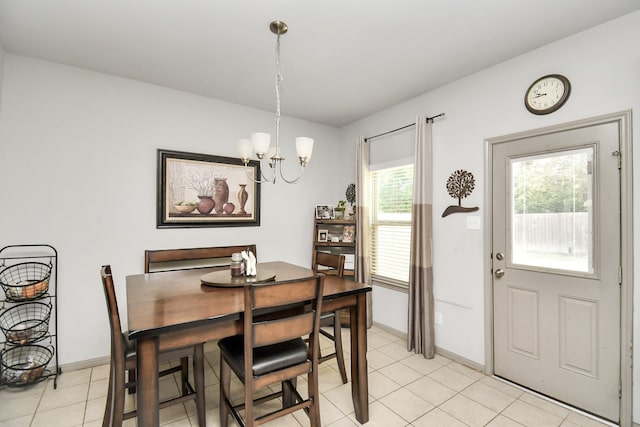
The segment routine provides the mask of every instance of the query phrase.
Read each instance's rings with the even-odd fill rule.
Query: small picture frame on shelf
[[[319,229],[318,232],[318,239],[317,237],[318,242],[327,242],[328,240],[328,230],[326,229]]]
[[[343,229],[343,237],[342,241],[346,243],[353,243],[354,241],[355,227],[352,225],[345,225]]]
[[[318,219],[335,219],[335,215],[334,206],[330,205],[317,205],[315,211],[315,218]]]

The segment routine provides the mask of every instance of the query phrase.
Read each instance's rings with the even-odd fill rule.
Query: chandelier
[[[276,46],[276,65],[275,86],[276,90],[275,137],[275,147],[270,147],[271,141],[271,134],[260,132],[252,133],[250,139],[239,139],[238,146],[241,160],[244,164],[247,175],[253,182],[262,183],[270,182],[275,184],[278,173],[285,183],[296,183],[301,177],[311,157],[313,146],[313,139],[308,137],[298,137],[295,139],[297,155],[300,166],[300,170],[298,176],[293,179],[288,179],[283,175],[282,168],[282,161],[285,160],[280,153],[279,137],[280,135],[280,92],[281,82],[283,78],[280,69],[280,36],[288,31],[287,25],[281,21],[273,21],[270,25],[270,31],[277,35]],[[252,177],[247,167],[254,152],[259,161],[268,160],[269,169],[271,170],[269,176],[265,175],[264,168],[261,168],[261,177],[257,180]]]

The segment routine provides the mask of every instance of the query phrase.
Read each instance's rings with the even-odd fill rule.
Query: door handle
[[[504,276],[505,272],[503,269],[497,269],[495,272],[495,276],[498,278],[500,278]]]

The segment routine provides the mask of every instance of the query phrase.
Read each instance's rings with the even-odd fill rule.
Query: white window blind
[[[413,170],[413,164],[399,166],[372,171],[370,176],[371,188],[371,265],[372,277],[375,281],[395,286],[407,286],[409,275],[409,268],[411,229]]]

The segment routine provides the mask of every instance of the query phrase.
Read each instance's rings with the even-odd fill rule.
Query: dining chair
[[[323,313],[321,317],[321,326],[328,326],[332,327],[332,333],[324,329],[320,328],[320,334],[326,337],[334,343],[334,352],[329,354],[320,355],[319,360],[319,364],[335,358],[337,362],[338,367],[343,384],[348,382],[345,365],[341,331],[340,309],[332,312]],[[334,274],[342,278],[344,274],[345,257],[341,255],[317,251],[313,268],[314,273],[322,272],[320,273]]]
[[[249,250],[257,256],[257,249],[255,244],[247,245],[223,246],[210,247],[184,248],[145,250],[144,257],[144,273],[150,273],[179,270],[214,267],[226,268],[230,263],[231,255],[234,253]],[[183,370],[188,373],[188,358],[184,357],[180,362]],[[136,374],[136,370],[132,369],[128,371],[128,375],[131,381],[135,382]],[[129,394],[135,393],[135,386],[129,389]]]
[[[243,334],[222,339],[218,343],[220,350],[220,427],[227,427],[230,414],[240,426],[253,427],[302,409],[309,418],[311,427],[320,427],[320,417],[318,381],[318,336],[323,290],[324,276],[320,275],[309,279],[272,283],[244,285],[244,311]],[[244,385],[244,397],[241,402],[231,400],[231,371]],[[307,399],[303,398],[297,388],[297,376],[307,374]],[[275,407],[262,404],[282,397],[282,404]],[[273,394],[268,386],[280,383],[280,390]],[[310,340],[308,345],[302,337],[308,335]]]
[[[121,426],[123,421],[136,416],[136,410],[124,412],[124,399],[125,389],[135,386],[135,380],[130,379],[125,383],[125,370],[136,369],[136,351],[134,343],[128,340],[127,335],[122,332],[118,307],[110,265],[104,265],[101,269],[101,274],[111,329],[111,354],[108,395],[103,420],[103,427],[112,426]],[[188,359],[188,356],[193,356],[193,371],[195,390],[188,381],[188,364],[186,368],[182,364],[159,372],[160,377],[180,372],[181,376],[182,392],[180,396],[159,402],[160,408],[182,403],[188,400],[195,399],[198,420],[199,426],[204,427],[206,423],[205,416],[204,373],[204,343],[193,346],[161,353],[159,357],[160,364],[179,359]]]

